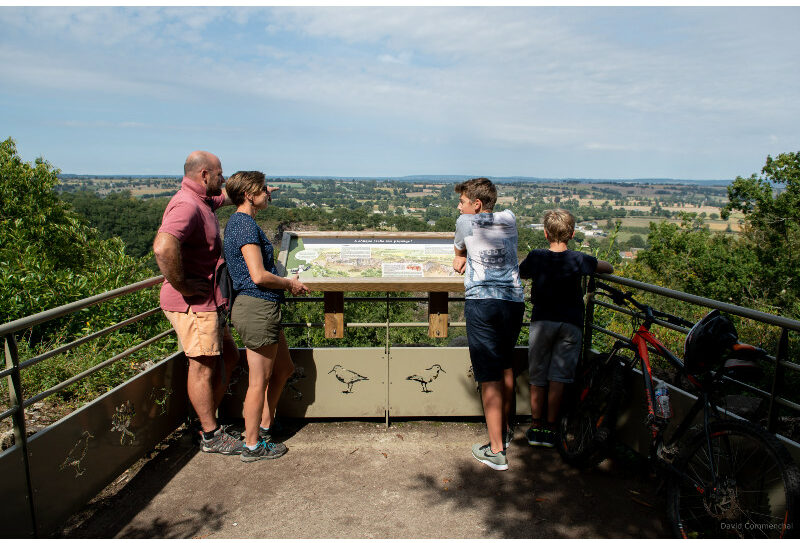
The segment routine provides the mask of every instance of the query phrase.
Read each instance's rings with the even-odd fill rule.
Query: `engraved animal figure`
[[[301,379],[305,378],[305,368],[302,366],[295,366],[295,370],[288,380],[286,386],[293,391],[293,399],[298,401],[303,398],[302,392],[297,389],[294,385],[298,383]]]
[[[341,382],[347,385],[347,390],[342,391],[343,394],[352,393],[352,388],[355,383],[364,380],[368,380],[368,378],[350,370],[345,369],[341,365],[337,364],[327,373],[334,373],[335,377]]]
[[[227,384],[225,395],[230,396],[234,395],[236,391],[235,385],[241,380],[244,376],[249,375],[248,369],[243,366],[239,365],[233,371],[229,380]]]
[[[95,436],[86,431],[84,431],[79,439],[72,448],[65,459],[60,466],[60,470],[62,471],[68,467],[74,467],[76,471],[75,479],[80,476],[86,471],[81,465],[88,451],[88,441]]]
[[[171,392],[168,388],[164,387],[159,388],[155,387],[151,390],[150,399],[153,403],[159,407],[159,416],[167,413],[167,402],[171,394]]]
[[[130,399],[116,408],[114,415],[112,417],[112,431],[117,431],[121,432],[120,443],[123,446],[126,436],[130,436],[131,445],[135,440],[135,435],[129,428],[135,415],[135,411]]]
[[[422,386],[422,392],[428,393],[432,392],[426,387],[433,381],[438,378],[440,372],[445,373],[447,372],[438,364],[434,364],[419,374],[415,374],[408,377],[405,379],[419,382]]]

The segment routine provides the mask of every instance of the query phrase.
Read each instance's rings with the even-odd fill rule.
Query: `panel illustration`
[[[456,272],[452,269],[453,249],[452,238],[417,238],[412,235],[401,237],[304,237],[291,236],[285,265],[289,274],[298,273],[301,278],[369,278],[456,277]]]

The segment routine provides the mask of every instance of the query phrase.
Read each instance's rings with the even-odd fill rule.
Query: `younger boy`
[[[497,197],[496,187],[487,178],[477,178],[456,185],[455,190],[460,196],[458,208],[462,214],[457,220],[454,243],[455,257],[452,268],[465,275],[465,316],[470,357],[475,378],[480,383],[482,400],[490,442],[484,445],[476,443],[472,448],[472,455],[479,461],[496,470],[508,469],[505,449],[512,437],[509,424],[514,382],[512,365],[514,348],[520,330],[524,308],[524,293],[516,260],[518,238],[515,215],[509,210],[492,213]]]
[[[584,306],[581,285],[581,276],[596,273],[612,273],[614,268],[607,262],[598,260],[593,256],[567,249],[567,242],[574,237],[575,218],[571,213],[562,209],[546,211],[544,218],[544,234],[550,245],[549,250],[534,249],[519,265],[521,278],[533,278],[531,293],[533,308],[530,327],[529,352],[529,373],[532,425],[525,435],[531,446],[553,447],[555,443],[555,429],[565,385],[573,382],[576,367],[580,356]],[[547,422],[541,420],[547,398]]]

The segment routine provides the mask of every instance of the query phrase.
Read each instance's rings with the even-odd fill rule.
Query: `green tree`
[[[759,177],[754,173],[748,178],[737,177],[728,188],[729,201],[721,211],[722,219],[728,219],[731,211],[738,210],[744,214],[744,241],[755,256],[759,266],[759,272],[755,279],[766,297],[776,306],[790,310],[797,316],[800,295],[800,227],[800,152],[779,154],[774,159],[769,155]]]

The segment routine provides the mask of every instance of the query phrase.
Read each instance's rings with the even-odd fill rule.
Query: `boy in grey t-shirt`
[[[524,310],[523,291],[516,259],[518,239],[515,216],[510,210],[492,213],[497,198],[495,185],[487,178],[478,178],[456,185],[455,191],[460,194],[459,210],[463,214],[457,219],[454,243],[455,258],[452,266],[456,271],[465,275],[465,315],[470,356],[474,375],[481,387],[481,395],[490,443],[473,445],[472,454],[476,459],[496,470],[508,469],[505,449],[510,442],[512,435],[509,425],[514,383],[513,368],[513,351],[520,329]]]

